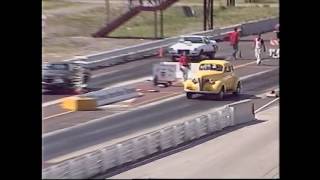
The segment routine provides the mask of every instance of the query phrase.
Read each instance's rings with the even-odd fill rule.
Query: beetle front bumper
[[[185,92],[187,92],[199,94],[219,94],[220,91],[218,90],[206,91],[202,91],[192,90],[184,89]]]

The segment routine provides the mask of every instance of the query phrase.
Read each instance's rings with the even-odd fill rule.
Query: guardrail
[[[166,48],[174,43],[178,42],[179,36],[175,36],[161,40],[154,41],[123,48],[115,50],[103,52],[96,54],[88,55],[85,59],[77,58],[66,60],[64,61],[84,61],[87,67],[91,69],[95,69],[95,68],[111,66],[122,63],[157,55],[160,48]],[[236,27],[240,27],[242,31],[242,35],[246,36],[247,35],[261,33],[271,31],[278,22],[278,17],[273,17],[275,18],[271,18],[253,21],[246,22],[230,26],[219,28],[212,30],[190,33],[194,35],[202,35],[213,36],[215,40],[222,40]]]
[[[89,178],[106,173],[116,168],[150,157],[156,153],[160,153],[167,149],[177,147],[183,143],[187,143],[204,136],[221,130],[225,128],[254,120],[254,113],[252,110],[253,104],[250,99],[242,101],[225,106],[219,109],[215,109],[208,111],[209,112],[194,119],[190,120],[170,126],[130,139],[121,142],[92,152],[78,157],[61,162],[60,164],[54,165],[43,170],[42,173],[44,179],[58,179],[62,178],[69,179],[84,179]]]

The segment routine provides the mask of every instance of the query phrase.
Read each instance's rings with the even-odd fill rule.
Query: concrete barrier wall
[[[275,26],[275,25],[279,23],[279,18],[277,17],[278,18],[273,18],[264,20],[256,21],[250,21],[241,25],[242,32],[242,36],[253,35],[255,34],[269,32],[274,30]]]
[[[88,93],[78,96],[81,97],[92,98],[96,99],[97,106],[99,106],[112,103],[119,101],[125,100],[139,96],[139,94],[136,90],[136,89],[132,87],[123,86],[121,87],[117,87],[108,89],[104,89]]]
[[[105,173],[110,169],[124,165],[131,162],[136,162],[140,159],[165,150],[176,147],[180,144],[194,140],[201,137],[224,129],[224,128],[254,120],[254,115],[251,108],[252,104],[251,100],[247,100],[231,104],[218,109],[214,109],[194,119],[163,128],[153,132],[129,139],[93,152],[83,155],[74,159],[67,160],[42,170],[42,175],[44,179],[58,179],[62,178],[67,179],[82,179],[91,178],[97,175]]]

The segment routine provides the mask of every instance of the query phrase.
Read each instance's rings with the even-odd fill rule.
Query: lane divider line
[[[135,104],[134,106],[136,107],[141,105],[148,104],[148,103],[156,101],[160,99],[165,99],[169,97],[175,96],[183,93],[179,92],[175,92],[177,93],[174,93],[163,96],[153,99],[152,99],[145,101],[144,101],[140,103]]]
[[[276,101],[279,100],[279,97],[269,102],[256,110],[255,111],[254,113],[258,113],[259,112],[263,109],[267,107]]]
[[[44,120],[52,118],[63,115],[68,114],[74,111],[68,111],[66,112],[65,112],[53,115],[42,118],[42,120]]]

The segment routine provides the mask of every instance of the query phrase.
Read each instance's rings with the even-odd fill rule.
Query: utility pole
[[[206,31],[208,29],[213,29],[213,12],[214,4],[213,6],[214,1],[212,0],[204,0],[203,3],[203,30]]]
[[[109,0],[105,0],[106,12],[106,23],[108,24],[110,21],[110,5]]]
[[[163,25],[163,10],[160,10],[160,34],[161,38],[164,38],[164,34]]]
[[[155,26],[153,27],[155,28],[154,31],[155,29],[154,33],[156,39],[158,36],[158,27],[157,29],[158,24],[157,15],[157,11],[154,11],[154,24]]]
[[[203,30],[206,31],[207,29],[207,0],[204,0],[203,3],[203,17],[204,15],[203,24]]]
[[[210,8],[209,6],[210,10],[210,27],[208,28],[213,29],[213,17],[214,13],[213,15],[214,9],[214,0],[210,0]]]

